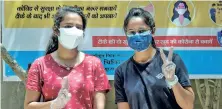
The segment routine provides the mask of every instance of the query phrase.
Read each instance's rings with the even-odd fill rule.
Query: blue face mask
[[[149,31],[145,31],[147,32],[139,33],[138,33],[134,35],[127,35],[128,45],[129,47],[139,52],[141,52],[147,50],[152,41],[152,33]]]

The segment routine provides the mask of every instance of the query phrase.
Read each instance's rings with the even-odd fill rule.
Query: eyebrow
[[[130,31],[135,29],[129,29]]]
[[[75,25],[72,23],[65,23],[62,25]],[[80,24],[76,24],[76,26],[80,26],[82,27],[84,26]]]
[[[141,26],[141,28],[140,26],[138,30],[145,29],[152,29],[150,27],[146,28],[145,26]],[[128,31],[131,31],[135,29],[133,29],[128,29]]]
[[[63,24],[73,25],[73,23],[67,23],[69,22]]]
[[[144,29],[146,29],[146,27],[140,27],[139,30]]]
[[[84,26],[80,24],[76,24],[76,26],[80,26],[82,27]]]

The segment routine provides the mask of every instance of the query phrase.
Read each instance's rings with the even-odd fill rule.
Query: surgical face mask
[[[186,11],[186,9],[177,9],[178,14],[183,15]]]
[[[58,36],[58,40],[59,42],[64,48],[69,49],[73,49],[77,47],[83,40],[83,30],[78,29],[75,27],[71,27],[73,28],[61,28],[59,29],[60,33],[60,36]]]
[[[141,52],[147,50],[152,41],[152,35],[151,31],[145,31],[147,32],[139,33],[138,33],[134,35],[127,35],[128,45],[128,46],[138,52]]]

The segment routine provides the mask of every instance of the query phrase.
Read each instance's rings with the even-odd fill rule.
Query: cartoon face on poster
[[[222,48],[222,30],[217,33],[217,38],[218,42]]]
[[[127,11],[126,15],[128,13],[131,8],[142,8],[147,11],[154,17],[155,15],[155,11],[154,6],[151,1],[130,1],[128,4]]]
[[[169,3],[168,10],[168,16],[170,20],[174,25],[179,26],[185,26],[189,25],[192,21],[193,17],[194,19],[195,11],[194,5],[191,1],[187,1],[179,0],[177,1],[172,1]]]
[[[209,16],[212,22],[219,26],[222,26],[222,1],[212,1],[209,5]]]

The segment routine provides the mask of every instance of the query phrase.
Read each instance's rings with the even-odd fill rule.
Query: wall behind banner
[[[3,69],[2,64],[1,65],[0,63],[1,81],[1,88],[0,93],[1,91],[1,97],[0,102],[1,100],[1,105],[0,109],[23,109],[24,96],[25,92],[24,89],[25,89],[24,85],[20,82],[14,81],[3,81]],[[113,82],[111,79],[110,83],[111,83],[113,88],[112,89],[108,94],[107,97],[106,105],[106,109],[116,109],[116,105],[114,103],[114,91]],[[202,109],[199,102],[197,95],[196,97],[195,105],[194,109]],[[192,81],[192,86],[195,92],[195,94],[197,94],[195,84],[193,80]],[[174,25],[166,23],[166,27],[171,26],[171,27],[175,27]],[[208,22],[213,28],[216,25],[213,25]],[[3,17],[2,13],[0,12],[1,13],[0,16],[1,16],[0,19]],[[220,102],[221,108],[222,106],[222,100]],[[158,2],[163,4],[167,2],[165,2]],[[15,24],[14,26],[19,26],[19,24]],[[8,25],[10,26],[11,25],[12,27],[13,23],[12,23]],[[0,5],[0,9],[2,9],[2,5]],[[207,24],[203,23],[202,26],[206,25]],[[159,23],[157,23],[157,25],[162,25]],[[0,22],[0,25],[2,25],[2,22]],[[0,28],[0,31],[2,31],[2,28]],[[4,2],[0,1],[1,4]],[[221,100],[222,99],[222,95],[220,98]],[[35,25],[31,25],[32,26],[37,26]],[[1,37],[0,39],[2,39],[2,34]],[[1,58],[1,63],[2,63],[2,59]],[[12,7],[8,7],[9,9]],[[161,19],[163,18],[165,17],[161,17]],[[93,24],[91,25],[95,25],[97,24]],[[26,26],[30,26],[30,25],[26,25]],[[203,18],[206,19],[208,18]],[[191,24],[194,25],[196,24]],[[162,9],[164,9],[163,7]],[[222,94],[222,91],[221,92]]]
[[[24,96],[25,92],[24,89],[25,89],[23,84],[18,82],[7,82],[3,81],[1,85],[2,85],[2,94],[1,99],[2,105],[0,109],[24,109],[23,106],[24,100]],[[114,102],[114,88],[108,93],[106,101],[106,108],[104,109],[117,109],[117,108]],[[194,109],[202,109],[202,108],[198,99],[198,96],[196,95],[196,97]],[[192,81],[193,85],[192,86],[194,90],[195,94],[196,94],[197,94],[196,90],[194,89],[196,89],[193,79]],[[222,105],[222,96],[218,99],[220,99],[220,108]],[[112,85],[113,88],[113,81],[110,81]],[[222,91],[221,92],[222,94]]]

